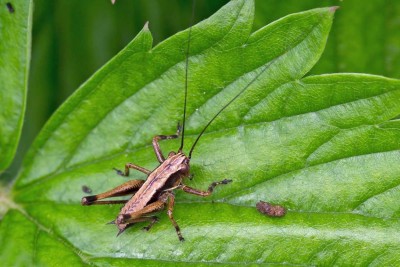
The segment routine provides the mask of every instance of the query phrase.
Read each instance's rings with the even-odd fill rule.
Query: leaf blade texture
[[[0,134],[0,172],[4,171],[11,163],[16,152],[21,133],[25,110],[30,56],[32,13],[32,1],[16,2],[15,3],[5,2],[1,4],[0,28],[0,37],[1,41],[0,48],[0,110],[0,123],[1,127]]]
[[[18,208],[6,214],[0,229],[1,245],[12,241],[20,229],[15,222],[24,222],[26,231],[36,232],[37,247],[53,243],[71,256],[73,263],[101,265],[160,264],[235,264],[364,265],[369,264],[386,265],[395,263],[400,245],[398,231],[400,206],[394,204],[398,191],[400,169],[397,165],[399,150],[399,122],[393,118],[400,114],[398,99],[400,88],[398,80],[363,74],[333,74],[305,76],[318,60],[325,46],[336,8],[322,8],[289,15],[251,34],[254,7],[253,1],[231,1],[213,16],[193,27],[189,65],[189,101],[185,152],[189,149],[200,130],[213,115],[271,62],[271,66],[211,125],[195,150],[191,164],[194,180],[186,182],[191,186],[206,189],[211,182],[229,178],[233,183],[219,187],[211,197],[203,199],[177,192],[174,214],[187,241],[180,243],[165,213],[148,234],[134,226],[116,239],[116,227],[104,224],[117,216],[118,206],[80,206],[82,184],[98,194],[127,180],[112,172],[111,167],[122,168],[126,162],[132,162],[153,170],[157,165],[150,141],[154,135],[174,133],[182,114],[186,45],[189,30],[181,32],[152,48],[151,34],[146,26],[131,43],[84,84],[52,117],[26,157],[22,171],[12,193]],[[255,205],[260,199],[288,207],[288,214],[282,218],[268,218],[256,211]],[[179,148],[179,139],[161,143],[164,153]],[[35,248],[28,248],[24,259],[45,262],[40,256],[33,257]],[[10,252],[4,252],[6,257],[20,257]],[[135,173],[131,177],[144,179],[143,175]],[[60,259],[54,258],[51,263],[59,263]]]

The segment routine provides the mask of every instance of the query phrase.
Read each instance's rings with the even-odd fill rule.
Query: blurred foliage
[[[14,157],[17,147],[22,128],[23,121],[23,116],[25,112],[26,101],[26,97],[30,59],[31,30],[32,14],[32,1],[17,2],[13,5],[2,0],[0,0],[0,84],[0,173],[7,169]]]
[[[366,1],[358,0],[350,0],[332,1],[324,0],[320,1],[316,0],[286,0],[282,1],[278,0],[256,0],[256,15],[255,28],[275,20],[287,14],[322,6],[339,6],[340,8],[336,13],[335,18],[326,49],[323,55],[311,73],[349,72],[368,73],[382,75],[389,77],[396,78],[400,78],[400,38],[399,34],[400,22],[400,2],[395,0],[389,0],[385,1],[377,0]]]

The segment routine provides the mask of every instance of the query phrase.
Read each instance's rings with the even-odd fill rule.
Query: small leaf
[[[31,32],[32,10],[32,1],[0,1],[0,99],[0,165],[0,172],[4,171],[11,163],[15,154],[21,132],[25,109],[27,85],[30,56]]]
[[[318,60],[324,48],[336,8],[321,8],[287,16],[251,34],[254,9],[253,1],[238,0],[230,2],[209,19],[193,26],[189,62],[188,118],[186,128],[185,151],[189,150],[199,132],[218,110],[246,86],[250,85],[243,95],[223,112],[207,131],[194,152],[191,164],[194,179],[185,183],[196,188],[205,189],[212,182],[228,178],[234,183],[217,187],[212,197],[202,199],[177,191],[174,215],[187,241],[180,243],[165,213],[160,213],[160,221],[147,233],[140,231],[141,225],[135,225],[117,238],[115,226],[105,224],[115,218],[120,208],[113,206],[81,206],[82,186],[89,186],[94,193],[101,193],[127,180],[114,174],[113,167],[121,168],[128,161],[153,170],[157,165],[150,139],[157,134],[172,134],[182,117],[185,76],[185,58],[189,30],[181,32],[152,48],[150,31],[145,27],[130,44],[83,85],[51,118],[31,149],[13,191],[14,209],[7,213],[0,228],[1,257],[29,263],[48,265],[64,264],[66,257],[73,265],[82,264],[126,266],[135,264],[174,265],[237,264],[350,265],[394,265],[398,260],[400,206],[397,202],[400,178],[399,157],[399,120],[391,120],[400,114],[400,80],[362,74],[334,74],[304,77]],[[282,218],[268,218],[257,211],[254,206],[260,199],[288,207],[287,215]],[[51,246],[63,251],[61,256],[46,260],[42,251]],[[161,143],[164,152],[178,149],[180,140],[170,140]],[[22,232],[30,237],[21,244],[25,249],[21,256],[14,250]],[[132,173],[133,178],[145,178],[142,174]]]

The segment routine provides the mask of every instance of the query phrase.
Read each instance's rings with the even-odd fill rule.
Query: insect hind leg
[[[82,197],[81,204],[85,206],[89,205],[98,204],[123,204],[127,202],[126,200],[119,200],[103,201],[99,201],[102,199],[112,197],[122,196],[135,193],[143,184],[145,182],[142,180],[131,180],[121,185],[106,192],[100,194]]]

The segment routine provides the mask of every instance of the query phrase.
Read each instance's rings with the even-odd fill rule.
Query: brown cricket
[[[131,180],[119,186],[101,194],[83,197],[81,201],[82,205],[107,204],[124,204],[116,219],[111,222],[117,226],[119,230],[118,235],[129,227],[138,222],[150,221],[149,225],[143,229],[148,231],[159,219],[154,214],[166,208],[167,208],[167,214],[173,225],[180,241],[184,241],[180,229],[173,216],[173,212],[175,197],[174,190],[180,189],[187,193],[205,197],[211,195],[216,185],[227,184],[233,181],[228,179],[217,182],[212,182],[207,191],[204,191],[189,187],[182,182],[184,178],[190,177],[190,160],[194,149],[200,138],[211,123],[216,119],[218,115],[244,92],[249,86],[255,82],[258,78],[274,61],[269,62],[242,90],[215,114],[202,130],[193,144],[187,157],[183,152],[186,114],[188,79],[190,41],[192,26],[189,29],[185,64],[185,88],[182,130],[179,125],[176,135],[158,135],[153,138],[152,143],[157,159],[160,164],[157,168],[152,171],[131,163],[126,163],[124,172],[115,169],[118,175],[125,176],[129,176],[129,170],[134,169],[148,175],[146,181],[142,180]],[[178,138],[182,131],[181,144],[177,152],[171,151],[166,159],[159,146],[159,141],[162,140]],[[125,195],[133,195],[129,200],[100,200],[106,198],[122,196]]]

